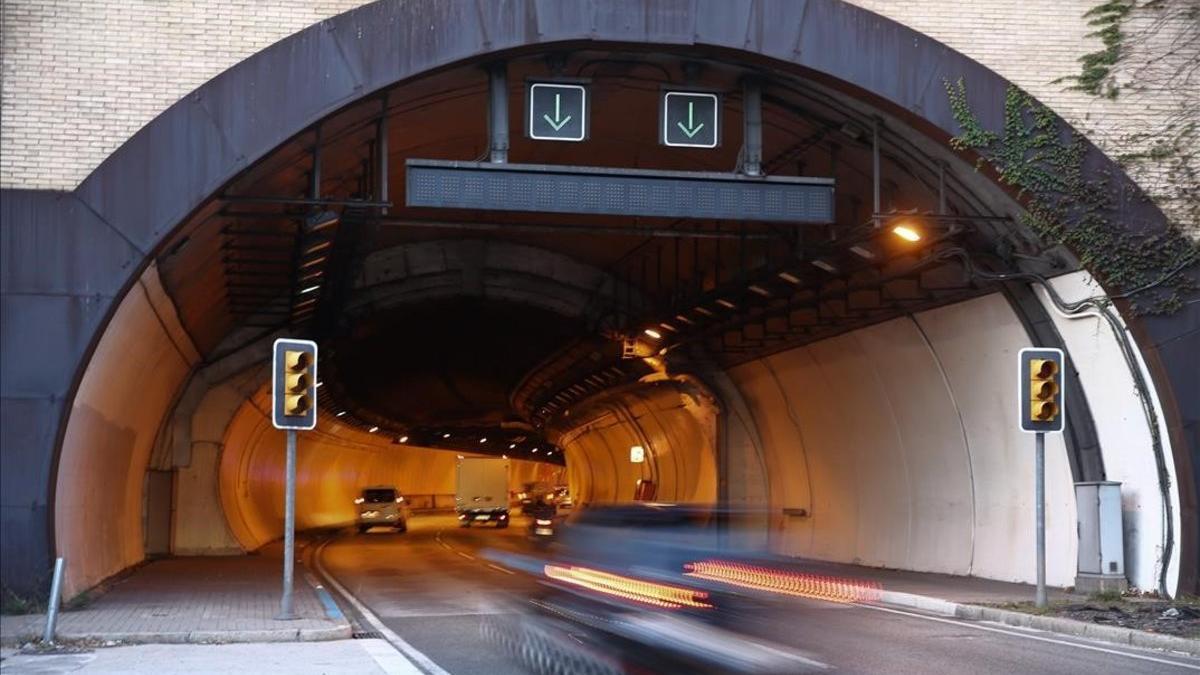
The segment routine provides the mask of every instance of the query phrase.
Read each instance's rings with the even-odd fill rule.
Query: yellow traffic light
[[[285,350],[284,355],[284,364],[285,368],[284,377],[284,415],[302,417],[308,413],[312,404],[308,394],[311,383],[311,378],[308,371],[312,361],[311,356],[308,352],[297,350]]]
[[[1036,358],[1030,360],[1029,376],[1030,380],[1030,421],[1048,422],[1055,420],[1059,413],[1059,407],[1056,400],[1060,390],[1057,378],[1059,371],[1058,363],[1051,359],[1040,359]]]
[[[302,372],[306,370],[311,362],[311,357],[307,352],[298,350],[286,350],[284,354],[285,367],[288,372]]]

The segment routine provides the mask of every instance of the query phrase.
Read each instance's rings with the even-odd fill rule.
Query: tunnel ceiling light
[[[505,460],[509,459],[508,455],[506,454],[502,454],[502,459],[506,459]]]
[[[876,255],[870,250],[864,247],[858,245],[854,245],[847,250],[867,260],[872,260],[876,258]]]
[[[305,269],[322,263],[328,258],[325,256],[320,256],[315,258],[309,259],[305,261],[300,265],[300,269]]]
[[[922,237],[919,231],[908,225],[901,224],[892,228],[892,232],[897,236],[907,241],[912,242],[920,241]]]
[[[315,386],[318,388],[323,386],[323,381],[318,381]]]
[[[487,438],[486,437],[482,437],[481,439],[480,437],[479,443],[482,444],[487,442]]]
[[[443,439],[447,439],[450,438],[450,434],[448,433],[444,433],[442,436]]]
[[[328,240],[323,240],[316,242],[308,247],[303,251],[303,255],[308,255],[322,251],[331,247],[332,243]]]
[[[677,314],[675,318],[682,322],[691,325],[695,323],[685,316],[681,314]]]
[[[719,298],[715,302],[719,305],[726,308],[731,310],[736,308],[735,304],[727,300]]]
[[[374,433],[378,431],[380,427],[376,426],[371,426],[368,430],[369,433]]]
[[[409,438],[407,435],[406,435],[399,437],[398,442],[403,444],[408,442]]]
[[[317,291],[321,288],[320,284],[316,284],[318,285],[313,285],[303,289],[299,293],[301,295]]]
[[[838,270],[834,265],[828,262],[823,260],[818,259],[812,261],[812,265],[832,274],[837,274]]]
[[[793,284],[798,285],[801,283],[801,279],[790,272],[785,271],[777,274],[778,278]]]
[[[516,447],[516,443],[513,443],[509,445],[509,449],[515,449]]]
[[[347,414],[347,411],[341,411],[335,414],[336,417],[341,417]]]
[[[323,210],[312,214],[305,219],[305,225],[307,230],[311,232],[326,228],[339,223],[340,217],[336,212],[329,210]]]
[[[715,317],[715,314],[709,310],[703,307],[698,306],[693,310],[698,313],[710,318]]]
[[[536,453],[540,450],[537,448],[533,448],[531,452],[534,453]]]
[[[662,335],[661,333],[651,328],[647,328],[642,332],[646,335],[654,339],[661,339]]]
[[[748,290],[757,294],[764,297],[771,297],[772,294],[766,289],[760,286],[756,285],[748,285]]]
[[[677,328],[670,324],[663,322],[659,324],[662,328],[671,332],[677,332],[678,330]]]
[[[460,454],[458,456],[457,454],[457,459],[461,460],[464,459],[464,456]]]

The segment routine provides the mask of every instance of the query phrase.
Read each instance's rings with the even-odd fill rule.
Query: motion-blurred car
[[[543,592],[526,603],[517,617],[485,622],[484,635],[498,643],[526,667],[538,673],[793,673],[823,670],[823,665],[797,652],[745,633],[748,619],[774,602],[772,596],[722,581],[723,565],[736,566],[722,541],[728,541],[728,515],[703,506],[644,503],[590,508],[574,514],[558,534],[559,542],[544,559],[496,552],[488,555],[502,563],[540,576]]]
[[[394,486],[371,486],[363,489],[360,494],[354,501],[358,510],[356,522],[359,533],[365,533],[373,526],[389,526],[401,532],[407,531],[407,523],[412,511],[405,499]]]

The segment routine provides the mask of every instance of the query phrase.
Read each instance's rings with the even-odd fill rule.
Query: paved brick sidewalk
[[[299,620],[277,621],[281,589],[281,562],[277,552],[249,556],[172,558],[150,562],[117,582],[85,608],[60,613],[57,633],[61,639],[87,638],[131,642],[179,643],[188,642],[252,642],[337,639],[350,637],[350,625],[339,613],[331,619],[316,592],[305,579],[305,567],[296,565],[295,608]],[[0,616],[0,642],[11,645],[42,635],[45,615]]]

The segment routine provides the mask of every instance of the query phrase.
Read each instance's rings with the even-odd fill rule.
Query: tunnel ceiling
[[[463,297],[447,301],[424,303],[355,323],[331,339],[325,360],[325,378],[338,382],[348,409],[367,408],[406,428],[473,426],[485,427],[520,421],[509,409],[509,395],[528,371],[562,345],[585,336],[582,325],[563,316],[532,307],[477,298]]]
[[[502,427],[535,443],[545,421],[601,389],[635,380],[651,370],[640,357],[660,354],[677,363],[699,356],[727,365],[904,314],[994,290],[964,274],[964,251],[981,267],[1008,267],[1013,255],[1044,256],[1009,218],[1014,204],[967,172],[940,171],[936,143],[836,87],[787,73],[684,54],[594,50],[515,55],[508,61],[510,162],[725,172],[738,170],[742,150],[741,83],[750,74],[763,81],[763,169],[767,175],[832,177],[836,180],[835,223],[814,225],[406,208],[403,164],[408,158],[479,160],[487,158],[487,73],[480,64],[464,65],[363,98],[289,141],[238,177],[190,218],[158,257],[159,272],[187,330],[210,361],[279,331],[316,337],[328,354],[321,406],[348,421],[398,434],[425,434],[432,444],[452,428],[478,436]],[[591,137],[579,144],[530,141],[520,133],[527,78],[573,77],[591,82]],[[721,91],[724,120],[720,147],[712,150],[669,148],[657,145],[657,95],[665,83]],[[568,260],[582,280],[551,303],[523,302],[515,287],[564,284]],[[399,251],[389,285],[366,289],[364,260],[385,251]],[[881,121],[880,217],[873,220],[872,123],[877,114]],[[904,216],[924,232],[917,245],[890,235],[890,224]],[[1047,270],[1071,264],[1057,252],[1041,259]],[[498,269],[499,244],[519,249]],[[318,213],[336,213],[337,223],[322,225]],[[387,148],[386,177],[380,169],[380,148]],[[480,254],[463,254],[468,241]]]

